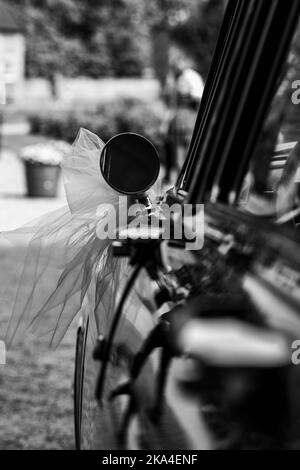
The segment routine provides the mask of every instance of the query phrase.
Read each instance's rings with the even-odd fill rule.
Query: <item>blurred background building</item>
[[[0,3],[0,77],[2,93],[1,101],[6,101],[9,103],[18,101],[21,98],[22,88],[25,76],[25,45],[24,24],[22,25],[21,19],[17,12],[17,10],[1,0]]]

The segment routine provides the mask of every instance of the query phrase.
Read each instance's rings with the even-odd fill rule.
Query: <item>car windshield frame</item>
[[[188,193],[187,201],[191,203],[220,202],[233,205],[237,203],[239,194],[264,122],[273,98],[278,80],[283,68],[300,14],[300,4],[299,0],[265,2],[265,0],[229,0],[216,48],[203,99],[200,107],[187,157],[177,183],[177,190],[182,189]]]

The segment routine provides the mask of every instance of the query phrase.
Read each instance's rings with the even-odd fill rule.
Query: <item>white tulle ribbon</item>
[[[104,144],[96,135],[84,129],[81,129],[69,155],[64,158],[62,170],[68,206],[48,214],[17,230],[2,233],[0,237],[0,250],[5,259],[11,258],[7,271],[6,283],[0,287],[0,313],[10,317],[5,339],[9,345],[28,328],[35,333],[46,337],[54,348],[59,344],[73,319],[80,310],[88,289],[95,292],[92,308],[99,315],[108,315],[111,310],[121,273],[122,263],[112,257],[111,240],[100,240],[97,236],[97,225],[101,219],[98,207],[105,204],[119,210],[119,195],[108,186],[101,174],[99,167],[100,154]]]

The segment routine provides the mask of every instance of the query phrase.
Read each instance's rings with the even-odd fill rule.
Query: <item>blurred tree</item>
[[[179,44],[184,49],[188,51],[189,55],[193,57],[198,70],[205,80],[207,76],[216,43],[220,26],[223,18],[225,4],[225,0],[202,0],[197,2],[194,6],[193,14],[189,15],[185,21],[177,22],[171,30],[171,36],[175,42]]]
[[[152,63],[157,77],[162,85],[164,85],[168,73],[169,65],[169,51],[171,43],[172,29],[182,23],[186,23],[195,9],[195,6],[198,2],[198,0],[153,0],[153,1],[145,3],[145,9],[147,20],[152,36]]]
[[[108,20],[105,27],[107,42],[113,71],[116,76],[137,76],[141,75],[145,67],[149,66],[150,62],[150,45],[149,29],[145,13],[145,1],[137,0],[106,0],[108,11]]]
[[[148,29],[144,19],[143,1],[137,0],[85,0],[11,0],[22,12],[25,20],[27,36],[27,75],[44,77],[49,80],[53,94],[56,95],[56,79],[58,75],[74,76],[81,75],[96,77],[105,76],[124,76],[140,75],[145,67],[149,65],[149,39],[147,35]]]
[[[175,41],[195,58],[199,71],[206,76],[222,15],[224,0],[59,0],[10,0],[24,16],[27,34],[27,76],[40,76],[49,79],[54,95],[56,91],[56,76],[61,75],[72,76],[83,75],[95,77],[108,76],[127,76],[140,75],[147,66],[154,63],[157,75],[163,81],[168,65],[168,50],[170,39]],[[152,44],[150,40],[150,35],[155,38],[153,60],[149,57]]]
[[[185,20],[190,17],[192,11],[194,11],[195,7],[199,2],[199,0],[153,0],[150,2],[145,2],[144,5],[145,10],[148,20],[149,24],[154,28],[162,28],[170,30],[173,26]]]
[[[196,68],[205,79],[207,76],[223,15],[226,2],[225,0],[153,0],[147,3],[147,10],[148,20],[152,30],[153,38],[154,54],[153,61],[156,72],[161,82],[164,83],[168,68],[168,49],[172,43],[177,44],[187,55],[193,59]],[[162,43],[165,47],[160,47]]]

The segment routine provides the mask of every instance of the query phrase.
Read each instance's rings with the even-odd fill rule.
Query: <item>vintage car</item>
[[[179,223],[186,227],[198,217],[204,221],[204,245],[198,233],[199,249],[188,250],[186,239],[164,238],[161,230],[143,237],[129,229],[126,237],[116,237],[110,246],[118,266],[106,275],[114,277],[96,311],[92,311],[94,292],[87,293],[77,335],[75,374],[75,420],[76,444],[78,449],[172,449],[179,450],[200,449],[299,448],[297,384],[300,376],[293,360],[293,348],[300,337],[300,241],[295,220],[297,213],[297,190],[295,186],[295,171],[298,167],[297,144],[283,143],[275,150],[285,117],[283,104],[287,102],[294,73],[289,63],[300,12],[300,2],[296,0],[229,0],[185,163],[174,188],[162,196],[158,204],[190,204],[194,209],[190,217],[170,217],[173,228]],[[154,149],[123,135],[107,143],[100,157],[100,168],[107,182],[118,192],[143,202],[149,218],[156,207],[146,194],[157,173],[157,161]],[[123,179],[115,179],[113,167],[118,167],[122,153],[137,165],[129,170],[136,177],[127,184],[125,164]],[[147,175],[143,176],[143,157],[149,151]]]

